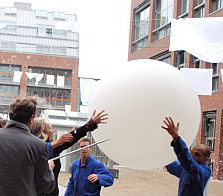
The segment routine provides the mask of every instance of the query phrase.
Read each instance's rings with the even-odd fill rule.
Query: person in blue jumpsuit
[[[73,164],[71,170],[71,176],[68,183],[67,188],[65,195],[66,196],[100,196],[101,186],[107,187],[112,185],[114,181],[112,174],[105,168],[104,164],[99,161],[94,159],[91,155],[91,149],[90,147],[80,151],[80,159],[76,160]],[[91,144],[91,141],[87,138],[81,138],[78,143],[78,147],[82,148],[86,146]]]
[[[178,196],[202,196],[206,195],[206,188],[209,180],[211,176],[211,170],[207,163],[209,159],[211,151],[208,145],[202,144],[197,145],[192,149],[190,153],[185,143],[178,133],[179,126],[178,122],[176,126],[171,117],[166,117],[164,121],[165,126],[161,127],[166,130],[174,140],[171,143],[178,160],[171,163],[166,166],[168,172],[173,175],[179,178],[179,183]]]

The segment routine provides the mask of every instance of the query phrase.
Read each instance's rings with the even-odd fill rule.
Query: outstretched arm
[[[64,150],[70,147],[74,144],[81,138],[85,136],[86,136],[87,132],[92,131],[94,131],[98,126],[98,124],[103,124],[107,123],[108,115],[108,114],[104,112],[106,111],[102,111],[98,113],[97,114],[95,109],[89,121],[82,126],[74,129],[70,133],[72,136],[72,141],[70,142],[66,142],[59,146],[53,149],[54,154],[58,154],[62,152]]]
[[[178,122],[176,126],[172,119],[171,117],[166,117],[164,121],[163,121],[166,126],[167,127],[161,126],[164,129],[172,136],[173,140],[170,145],[174,147],[175,154],[176,154],[178,159],[181,164],[181,166],[185,169],[190,172],[196,172],[200,170],[201,169],[199,164],[194,160],[189,152],[189,151],[186,144],[185,143],[180,137],[178,133],[179,125],[179,123]]]
[[[166,130],[173,139],[175,141],[177,141],[179,138],[178,130],[179,128],[179,123],[176,124],[178,125],[175,125],[171,117],[166,117],[164,121],[163,121],[166,126],[167,127],[161,126],[161,127]]]

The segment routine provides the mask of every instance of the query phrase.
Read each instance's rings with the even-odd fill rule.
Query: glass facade
[[[76,29],[77,23],[76,16],[74,15],[66,14],[62,12],[50,12],[43,10],[25,10],[14,8],[0,8],[0,49],[8,51],[14,51],[30,53],[38,53],[50,55],[57,55],[75,57],[79,57],[79,34]]]

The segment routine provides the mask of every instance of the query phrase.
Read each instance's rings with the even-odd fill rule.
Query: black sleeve
[[[87,123],[80,127],[76,128],[70,132],[73,136],[73,141],[71,142],[67,142],[63,144],[62,145],[57,147],[54,150],[53,148],[54,157],[59,156],[60,153],[64,150],[70,147],[76,143],[79,139],[85,136],[86,136],[87,132],[95,130],[97,127],[97,125],[94,120],[90,119]]]

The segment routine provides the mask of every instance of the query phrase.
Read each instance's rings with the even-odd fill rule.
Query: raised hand
[[[95,109],[91,117],[91,119],[97,124],[102,123],[103,124],[107,123],[108,115],[104,110],[96,114],[96,110]]]
[[[172,136],[173,140],[177,140],[179,138],[178,131],[179,127],[179,123],[176,124],[178,125],[175,125],[171,117],[165,117],[164,121],[163,121],[166,126],[167,127],[162,126],[160,126],[164,129]]]

